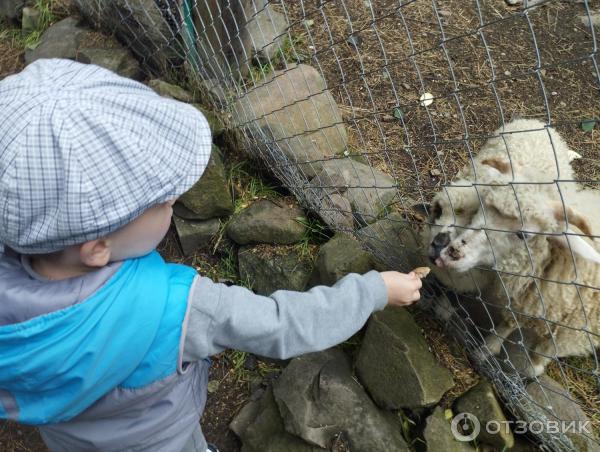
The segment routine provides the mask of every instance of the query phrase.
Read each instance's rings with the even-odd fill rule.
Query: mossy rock
[[[174,212],[180,217],[185,219],[200,220],[230,215],[234,209],[233,203],[226,177],[225,170],[221,157],[219,149],[213,145],[210,159],[204,172],[200,179],[187,192],[180,196],[174,207]]]

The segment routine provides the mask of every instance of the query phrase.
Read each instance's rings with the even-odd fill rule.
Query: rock
[[[251,54],[261,65],[270,62],[276,55],[286,37],[286,32],[288,25],[286,18],[283,14],[273,8],[272,4],[268,3],[264,0],[250,2],[246,10],[246,17],[249,19],[245,27],[244,39],[249,39]]]
[[[589,437],[594,437],[591,429],[590,420],[571,394],[559,383],[546,375],[537,376],[537,380],[532,382],[527,385],[526,390],[537,406],[540,413],[540,417],[543,422],[544,416],[549,421],[558,422],[560,427],[560,421],[576,423],[566,435],[572,443],[572,449],[581,452],[596,452],[600,451],[600,446],[597,439],[594,441]],[[580,433],[571,431],[578,428],[577,422],[581,428]]]
[[[306,231],[306,226],[300,222],[305,219],[304,211],[295,204],[289,205],[285,200],[274,201],[262,199],[255,202],[231,218],[226,230],[229,238],[241,245],[261,243],[278,244],[290,244],[299,242]]]
[[[503,341],[503,346],[497,357],[498,361],[506,372],[511,373],[515,373],[522,377],[534,377],[535,373],[530,361],[534,355],[532,351],[540,338],[535,332],[525,327],[521,327],[516,330]]]
[[[368,252],[364,251],[358,241],[351,236],[342,233],[338,233],[320,248],[316,261],[316,270],[318,273],[320,283],[326,285],[332,285],[341,278],[350,273],[356,273],[363,274],[374,268],[372,256]]]
[[[50,26],[41,36],[39,45],[34,49],[27,49],[25,52],[25,62],[28,64],[42,58],[58,58],[75,59],[79,45],[88,31],[78,26],[78,20],[72,17],[68,17]]]
[[[181,61],[181,49],[177,42],[178,38],[177,33],[179,26],[175,22],[179,16],[179,6],[172,2],[157,2],[153,0],[97,0],[93,1],[85,0],[74,0],[73,2],[83,16],[96,27],[110,32],[142,61],[156,69],[161,73],[171,70],[174,64]]]
[[[20,16],[23,8],[25,4],[25,0],[0,0],[0,19],[5,19],[11,21],[17,20]]]
[[[363,224],[374,223],[397,194],[396,183],[393,178],[378,170],[349,158],[325,161],[321,163],[322,169],[311,181],[312,186],[332,186],[341,175],[345,183],[343,196],[349,200],[354,214]]]
[[[173,217],[177,233],[182,249],[184,255],[188,256],[200,249],[207,250],[210,246],[211,242],[217,235],[219,231],[221,223],[218,219],[213,219],[201,221],[189,220],[182,219],[175,215]]]
[[[584,26],[590,27],[590,23],[592,27],[600,27],[600,13],[593,13],[588,16],[587,14],[585,15],[580,15],[579,18],[581,22]]]
[[[200,83],[204,91],[210,95],[212,101],[220,108],[226,106],[227,102],[227,91],[224,86],[224,82],[222,82],[218,79],[208,78],[210,79],[201,80]]]
[[[169,83],[159,79],[153,79],[148,82],[148,86],[154,90],[158,94],[164,97],[170,98],[178,100],[182,102],[190,103],[194,101],[192,94],[187,91],[179,86]]]
[[[250,40],[244,39],[246,18],[245,13],[249,9],[250,5],[259,0],[239,0],[225,4],[215,1],[194,2],[194,25],[197,32],[196,48],[198,53],[198,58],[202,63],[202,72],[209,78],[225,78],[234,81],[248,74],[251,65]],[[190,63],[191,67],[198,66],[190,57]]]
[[[317,209],[319,215],[327,225],[334,229],[344,231],[353,231],[355,222],[350,201],[342,195],[334,192],[333,194],[327,195],[320,200],[320,205]]]
[[[219,115],[212,111],[205,108],[199,104],[191,104],[196,108],[201,111],[207,120],[209,124],[213,138],[220,135],[225,131],[225,127]]]
[[[234,208],[227,181],[224,166],[221,158],[219,149],[213,145],[210,159],[204,173],[196,184],[185,193],[179,197],[177,202],[174,206],[174,212],[182,218],[199,220],[225,216],[229,215],[233,212]]]
[[[238,412],[229,425],[229,427],[239,438],[243,437],[247,429],[254,421],[261,410],[261,402],[260,398],[252,398],[247,404],[243,406],[241,410]]]
[[[438,363],[428,346],[420,330],[407,310],[400,308],[389,307],[374,314],[369,321],[356,361],[356,373],[362,383],[379,406],[388,409],[427,407],[436,404],[445,392],[454,386],[453,380],[449,371]]]
[[[342,153],[347,145],[347,134],[337,105],[332,95],[326,88],[326,83],[317,70],[310,66],[299,64],[283,71],[276,71],[257,85],[233,105],[233,115],[234,126],[249,129],[248,133],[260,136],[265,148],[261,150],[271,153],[282,152],[280,159],[285,157],[294,163],[299,163],[300,167],[292,171],[300,170],[309,178],[321,170],[322,160]]]
[[[31,7],[24,7],[22,13],[21,26],[22,34],[27,35],[32,32],[36,30],[40,27],[40,22],[41,14],[39,9]]]
[[[386,264],[391,268],[403,269],[407,270],[428,264],[427,251],[425,243],[429,232],[416,223],[411,224],[401,215],[397,213],[391,213],[385,217],[369,225],[357,230],[355,234],[361,243],[375,255],[383,258]]]
[[[506,448],[510,449],[514,444],[514,438],[512,432],[507,428],[508,424],[500,404],[497,399],[492,386],[487,380],[480,380],[479,383],[462,395],[455,402],[455,413],[471,413],[479,420],[481,427],[477,440],[495,447],[501,450]],[[489,422],[493,422],[494,427],[499,424],[498,433],[491,433],[486,430],[485,425]]]
[[[243,444],[241,452],[322,452],[322,449],[312,446],[301,439],[285,431],[283,422],[273,395],[273,391],[270,387],[265,393],[256,406],[249,408],[247,413],[243,413],[247,417],[253,414],[251,423],[244,428],[241,424],[239,429],[241,433],[240,438]]]
[[[79,50],[76,57],[77,61],[87,64],[93,64],[110,70],[122,76],[136,80],[140,79],[142,75],[138,61],[131,55],[129,51],[123,48],[112,48],[108,49],[102,48],[85,48]]]
[[[349,449],[356,452],[381,451],[408,451],[409,449],[401,434],[402,430],[399,418],[393,413],[378,409],[352,375],[349,360],[340,349],[330,349],[323,352],[309,354],[293,359],[274,384],[273,393],[283,419],[286,431],[302,438],[306,441],[317,446],[328,448],[336,436],[340,434],[348,441]]]
[[[256,293],[263,295],[269,295],[278,290],[282,289],[287,290],[304,291],[312,271],[312,265],[309,260],[302,258],[298,252],[288,247],[279,247],[267,245],[260,245],[256,247],[241,247],[238,252],[239,272],[241,280],[249,283]]]
[[[444,410],[440,407],[436,407],[432,414],[426,420],[426,425],[423,434],[426,444],[428,452],[466,452],[475,450],[469,443],[460,441],[455,438],[451,430],[450,420],[445,419]]]

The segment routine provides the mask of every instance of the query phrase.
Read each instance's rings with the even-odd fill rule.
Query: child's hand
[[[419,290],[422,286],[421,279],[413,272],[406,274],[394,271],[387,271],[380,273],[386,285],[388,293],[388,304],[399,306],[406,306],[411,304],[420,298],[420,294]]]

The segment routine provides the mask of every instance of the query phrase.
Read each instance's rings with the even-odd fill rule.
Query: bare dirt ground
[[[327,1],[309,0],[301,2],[282,1],[283,5],[292,23],[292,36],[296,36],[296,47],[307,63],[321,70],[341,109],[350,135],[350,148],[381,170],[396,177],[401,195],[426,200],[445,180],[449,180],[495,129],[514,116],[551,120],[572,147],[585,157],[576,164],[582,179],[598,179],[600,140],[598,133],[584,133],[579,126],[581,120],[600,117],[598,98],[600,83],[594,64],[594,43],[590,29],[577,17],[586,13],[584,7],[573,2],[551,1],[547,5],[529,10],[526,15],[507,5],[504,0],[475,1],[451,0],[400,2],[393,0],[366,1],[362,0]],[[426,91],[434,96],[433,103],[426,108],[420,105],[419,98]],[[401,111],[401,120],[393,115],[398,106]]]

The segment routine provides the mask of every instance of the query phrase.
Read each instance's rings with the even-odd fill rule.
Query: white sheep
[[[574,175],[570,162],[574,155],[564,140],[555,130],[539,120],[527,119],[516,119],[497,129],[476,156],[458,172],[452,183],[444,188],[433,198],[429,212],[430,228],[430,236],[428,254],[434,260],[442,249],[469,223],[481,205],[479,190],[489,184],[531,184],[529,189],[557,194],[559,189],[563,192],[575,190],[575,183],[554,181],[573,181]],[[443,282],[450,285],[459,292],[480,291],[492,279],[490,273],[478,272],[473,279],[436,271],[436,276]]]
[[[541,338],[532,355],[533,373],[540,374],[551,357],[589,354],[600,343],[600,296],[597,289],[600,285],[600,258],[596,242],[578,234],[591,235],[600,232],[600,216],[594,213],[600,200],[599,191],[583,190],[575,183],[570,161],[577,156],[554,129],[548,128],[540,121],[518,119],[497,130],[472,162],[463,168],[452,183],[435,196],[432,205],[429,256],[445,272],[435,272],[443,282],[468,280],[451,276],[474,270],[481,279],[473,278],[484,299],[498,306],[503,306],[500,323],[486,339],[487,348],[494,354],[499,352],[503,341],[519,326],[529,327]],[[448,284],[459,291],[466,292],[473,289],[468,284]],[[484,269],[497,269],[497,274]]]
[[[600,229],[600,216],[595,208],[600,203],[600,191],[582,190],[569,193],[565,206],[562,199],[543,192],[528,189],[530,185],[516,187],[509,186],[485,187],[479,191],[482,205],[466,226],[439,254],[435,264],[462,273],[476,267],[491,268],[498,272],[498,278],[488,290],[497,301],[504,297],[506,309],[502,309],[502,321],[486,339],[486,346],[493,355],[499,352],[503,341],[518,327],[525,327],[535,332],[541,339],[535,346],[531,355],[534,375],[540,375],[551,358],[591,354],[600,344],[600,256],[597,242],[592,238]]]

